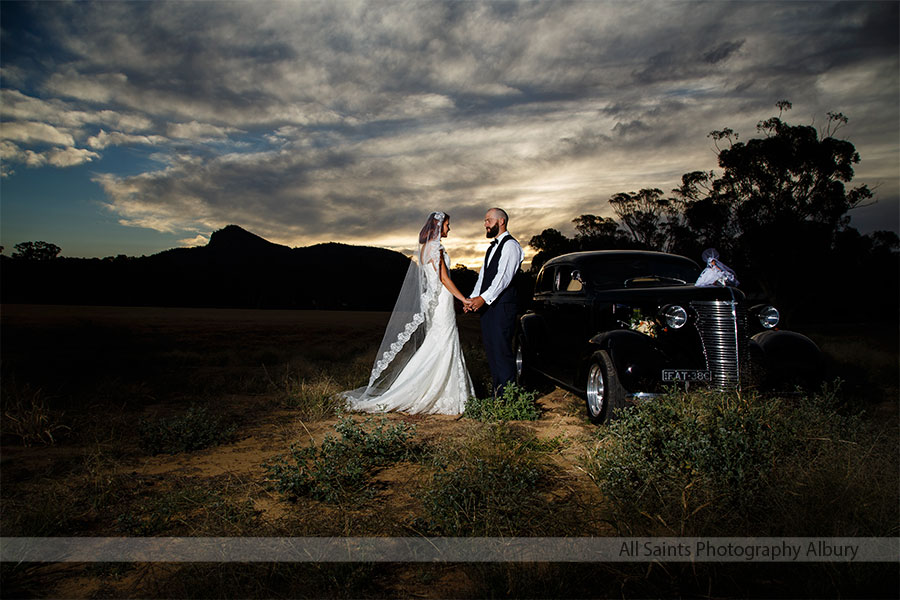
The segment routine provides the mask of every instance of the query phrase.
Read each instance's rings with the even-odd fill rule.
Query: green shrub
[[[413,524],[416,529],[425,533],[453,536],[469,535],[476,536],[518,535],[541,530],[548,522],[549,506],[541,495],[549,471],[541,462],[543,447],[530,432],[513,431],[507,424],[497,424],[481,428],[464,440],[437,453],[434,460],[437,470],[429,483],[424,486],[419,495],[427,515]]]
[[[862,460],[872,452],[873,438],[868,437],[859,417],[840,413],[834,390],[825,389],[822,394],[791,401],[735,394],[675,393],[638,405],[602,431],[603,438],[587,459],[588,470],[609,501],[607,518],[628,535],[836,535],[844,527],[844,535],[857,535],[859,523],[846,522],[847,510],[834,506],[838,514],[822,510],[837,490],[845,490],[844,501],[853,502],[872,495],[865,480],[846,468],[850,463],[869,477],[892,478],[894,483],[876,504],[896,507],[896,471],[879,461]],[[879,520],[897,511],[881,508]],[[865,527],[879,529],[876,523],[868,522]]]
[[[499,396],[482,398],[473,397],[468,400],[465,407],[465,416],[472,419],[485,422],[519,420],[535,420],[539,418],[540,412],[536,402],[538,392],[530,392],[515,384],[511,384],[504,387],[503,391]]]
[[[233,439],[236,429],[236,425],[224,425],[219,417],[211,417],[206,408],[192,405],[184,415],[153,420],[143,419],[139,421],[138,428],[141,448],[150,455],[165,453],[172,454],[193,451],[229,442]]]
[[[414,457],[421,448],[412,442],[416,427],[403,422],[390,425],[384,416],[370,428],[366,429],[372,422],[373,418],[367,418],[361,425],[348,416],[334,426],[341,438],[326,435],[319,448],[312,444],[303,448],[291,444],[289,457],[281,456],[263,466],[268,470],[268,479],[278,491],[294,497],[310,497],[328,502],[337,502],[347,497],[354,497],[371,491],[366,485],[367,479],[375,468]]]

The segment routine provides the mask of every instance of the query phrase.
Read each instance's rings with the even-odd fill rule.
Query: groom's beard
[[[496,224],[490,228],[486,230],[486,237],[489,238],[493,238],[497,236],[499,232],[499,224]]]

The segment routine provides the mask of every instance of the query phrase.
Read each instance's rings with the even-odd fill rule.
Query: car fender
[[[623,386],[630,392],[644,387],[658,378],[660,371],[665,363],[665,357],[652,339],[646,335],[630,330],[616,330],[595,335],[589,341],[589,354],[601,349],[605,350],[609,353]]]
[[[785,330],[769,330],[755,334],[751,339],[757,343],[767,359],[771,361],[784,362],[790,365],[810,364],[821,360],[821,352],[817,345],[809,338],[799,333]]]
[[[796,332],[783,330],[769,330],[754,335],[751,339],[758,347],[763,366],[767,373],[768,383],[776,385],[781,382],[806,380],[812,383],[821,376],[822,362],[822,352],[810,338]]]
[[[547,351],[548,345],[548,338],[546,330],[546,323],[541,315],[532,313],[527,313],[520,318],[517,335],[521,336],[521,342],[530,358],[528,360],[539,357],[543,358]]]
[[[519,333],[523,338],[524,343],[530,348],[535,349],[541,348],[541,343],[544,337],[542,329],[543,326],[541,317],[537,314],[527,313],[520,318],[519,323]]]

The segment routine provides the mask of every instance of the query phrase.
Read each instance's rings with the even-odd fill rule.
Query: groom
[[[465,308],[466,312],[477,311],[486,307],[481,316],[482,337],[492,377],[493,394],[500,393],[506,384],[515,381],[516,370],[512,342],[515,331],[517,310],[517,294],[512,282],[525,256],[520,245],[507,231],[509,217],[503,209],[493,208],[486,212],[484,223],[487,238],[493,239],[487,251],[484,263],[472,292],[471,302]]]

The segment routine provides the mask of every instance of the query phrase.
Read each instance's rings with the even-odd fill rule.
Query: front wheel
[[[597,425],[618,417],[617,413],[625,407],[625,391],[621,384],[609,354],[603,349],[592,354],[587,373],[586,390],[586,403],[589,420]]]

